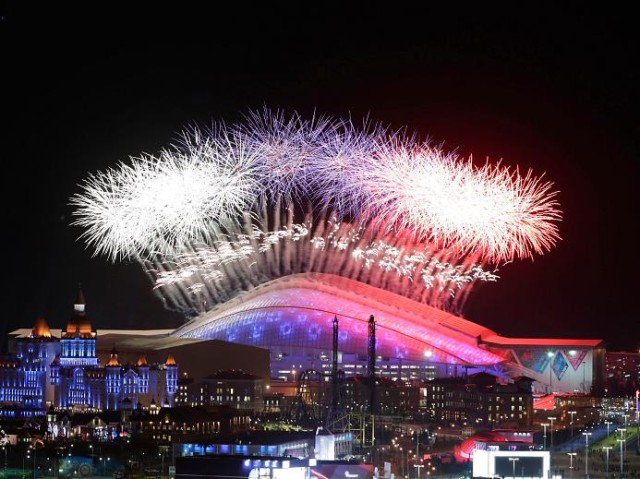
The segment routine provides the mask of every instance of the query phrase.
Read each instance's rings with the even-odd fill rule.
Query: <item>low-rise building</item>
[[[464,378],[447,378],[437,379],[425,383],[423,394],[425,408],[432,419],[439,422],[478,427],[531,427],[532,423],[533,397],[531,384],[532,380],[528,378],[517,378],[514,382],[507,384],[499,384],[494,376],[484,373],[478,373]]]
[[[241,370],[228,370],[224,371],[218,371],[186,386],[187,394],[187,404],[192,405],[206,406],[211,405],[228,405],[240,409],[249,409],[255,412],[260,412],[264,409],[263,388],[263,380],[259,377]]]

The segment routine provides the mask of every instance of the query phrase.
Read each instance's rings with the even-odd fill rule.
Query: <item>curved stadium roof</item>
[[[317,273],[293,274],[261,285],[203,314],[175,331],[174,336],[218,339],[271,348],[303,347],[330,351],[332,347],[332,320],[337,316],[339,323],[339,350],[348,353],[367,353],[368,319],[373,314],[376,324],[376,351],[379,356],[423,360],[427,354],[430,361],[457,364],[494,365],[504,361],[503,356],[487,349],[481,343],[482,336],[497,336],[494,331],[449,313],[390,292],[343,277]]]

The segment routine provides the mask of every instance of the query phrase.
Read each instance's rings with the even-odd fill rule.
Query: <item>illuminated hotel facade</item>
[[[58,337],[54,336],[43,318],[38,318],[29,334],[14,340],[15,353],[0,360],[0,416],[19,414],[12,407],[18,407],[22,415],[37,415],[51,407],[60,410],[118,410],[125,404],[146,407],[152,403],[172,406],[177,392],[178,365],[170,354],[164,364],[148,364],[142,354],[135,364],[121,364],[115,348],[105,366],[100,365],[96,349],[97,333],[93,328],[86,314],[84,296],[80,289],[74,305],[73,315]]]

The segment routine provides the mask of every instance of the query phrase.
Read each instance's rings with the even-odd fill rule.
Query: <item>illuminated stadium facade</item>
[[[483,370],[508,380],[518,376],[526,376],[536,380],[534,386],[537,392],[588,392],[602,381],[603,348],[600,340],[541,339],[508,338],[497,335],[494,331],[457,316],[401,296],[342,277],[319,274],[303,274],[288,276],[260,286],[201,315],[173,332],[171,336],[216,339],[267,348],[271,353],[271,376],[291,380],[301,372],[312,369],[330,374],[332,357],[332,320],[338,317],[339,327],[338,341],[339,366],[347,375],[366,374],[367,363],[368,317],[373,314],[376,324],[376,374],[396,379],[425,379],[463,374]]]
[[[310,120],[267,110],[248,114],[243,122],[230,126],[220,123],[209,129],[191,128],[158,155],[143,154],[104,172],[90,175],[71,202],[76,207],[74,224],[83,228],[82,239],[99,254],[114,260],[133,259],[142,266],[165,305],[184,314],[188,321],[171,335],[186,338],[209,338],[265,347],[271,351],[273,376],[289,378],[308,369],[327,370],[331,367],[334,318],[338,320],[338,346],[341,368],[348,374],[364,373],[370,352],[369,317],[375,318],[376,369],[381,375],[422,378],[461,374],[473,367],[502,376],[531,376],[538,391],[588,391],[600,381],[600,340],[507,339],[458,315],[471,289],[478,283],[498,280],[497,265],[546,253],[560,240],[557,224],[562,218],[551,184],[532,174],[489,163],[480,165],[439,149],[413,135],[365,122],[360,130],[349,121],[317,116]]]

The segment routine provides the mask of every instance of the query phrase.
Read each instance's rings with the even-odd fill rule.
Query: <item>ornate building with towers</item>
[[[66,325],[58,334],[50,329],[44,318],[37,318],[30,335],[16,339],[10,347],[10,353],[0,359],[0,416],[29,416],[40,414],[51,407],[60,410],[92,411],[121,409],[125,407],[173,406],[176,393],[179,367],[171,353],[164,362],[148,364],[143,353],[135,364],[121,363],[115,346],[105,366],[101,365],[96,346],[98,335],[87,315],[83,291],[79,288],[73,307],[73,313]]]

